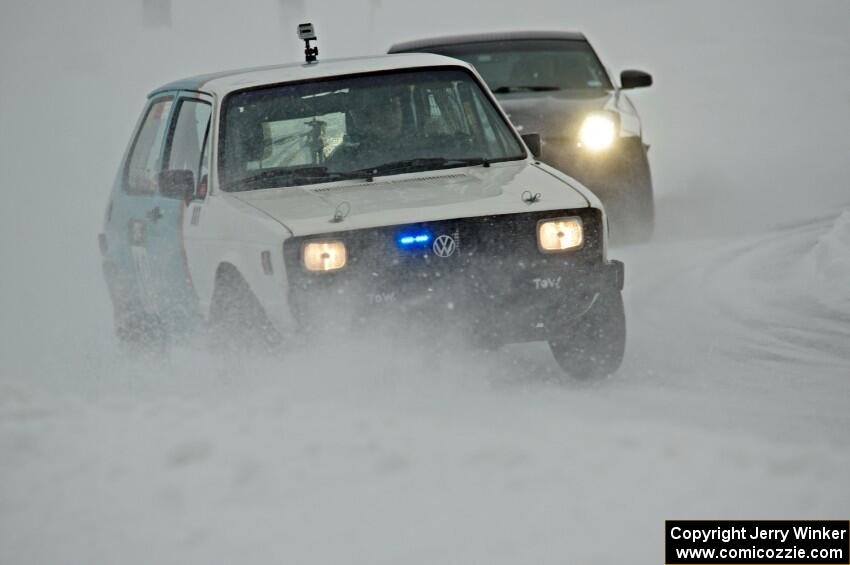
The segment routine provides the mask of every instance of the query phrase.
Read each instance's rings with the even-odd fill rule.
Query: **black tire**
[[[105,263],[103,267],[105,279],[108,287],[113,310],[114,333],[120,348],[128,352],[146,352],[159,353],[167,351],[169,343],[169,333],[167,327],[156,314],[145,311],[137,295],[137,291],[126,279],[121,276],[116,268],[110,263]]]
[[[624,307],[621,293],[617,291],[609,291],[599,295],[592,308],[573,324],[564,335],[548,342],[555,359],[563,371],[575,378],[585,380],[607,376],[615,372],[621,365],[625,353],[626,331]]]
[[[226,266],[219,269],[212,298],[209,319],[209,342],[213,350],[235,351],[258,350],[271,350],[281,343],[280,335],[268,318],[262,306],[244,279],[235,268]]]
[[[161,354],[167,353],[170,342],[170,335],[166,326],[155,314],[151,314],[140,311],[128,311],[115,316],[115,335],[121,349],[130,352]]]

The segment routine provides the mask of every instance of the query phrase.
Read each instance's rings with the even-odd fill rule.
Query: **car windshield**
[[[471,74],[463,69],[431,69],[343,77],[248,90],[232,94],[225,99],[220,140],[220,177],[223,190],[234,191],[291,186],[424,170],[483,164],[525,158],[525,150],[502,116]]]
[[[510,40],[429,47],[427,51],[461,59],[473,65],[482,76],[492,90],[498,94],[516,92],[567,90],[611,90],[612,85],[605,70],[588,42],[579,40]]]

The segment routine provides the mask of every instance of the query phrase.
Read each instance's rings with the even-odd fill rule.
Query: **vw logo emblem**
[[[435,254],[440,257],[446,258],[452,255],[455,251],[457,247],[455,239],[448,235],[439,235],[434,241],[432,247]]]

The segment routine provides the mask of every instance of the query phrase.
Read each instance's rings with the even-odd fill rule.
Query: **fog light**
[[[583,243],[583,229],[581,219],[577,217],[571,217],[551,220],[545,220],[538,223],[538,243],[541,250],[548,252],[569,250],[581,247]]]
[[[306,268],[311,271],[318,271],[322,272],[338,270],[344,267],[346,263],[346,249],[344,243],[340,241],[323,241],[321,242],[312,242],[305,244],[303,251],[304,263]]]

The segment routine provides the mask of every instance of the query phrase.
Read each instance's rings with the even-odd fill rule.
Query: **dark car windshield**
[[[473,65],[482,76],[492,90],[498,94],[512,92],[562,90],[610,90],[613,86],[601,63],[588,42],[580,40],[509,40],[429,47],[426,51],[461,59]]]
[[[221,185],[224,190],[233,191],[300,185],[387,174],[456,167],[525,158],[525,150],[502,116],[471,74],[459,68],[429,68],[288,84],[238,92],[227,97],[224,102],[219,161]]]

